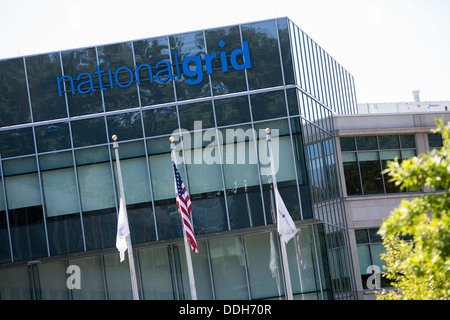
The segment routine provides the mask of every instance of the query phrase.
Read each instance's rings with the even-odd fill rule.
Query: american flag
[[[172,162],[174,171],[176,197],[176,201],[179,207],[186,235],[190,243],[193,252],[198,253],[198,249],[193,230],[191,222],[190,215],[192,208],[192,204],[189,197],[176,165],[174,162]]]

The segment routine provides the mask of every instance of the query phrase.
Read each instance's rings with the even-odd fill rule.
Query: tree
[[[450,165],[450,122],[445,126],[442,119],[437,119],[437,126],[431,131],[442,134],[443,140],[443,147],[439,150],[435,150],[404,161],[400,164],[396,159],[388,164],[388,168],[384,172],[391,176],[394,183],[402,189],[406,188],[410,191],[430,191],[410,201],[403,200],[399,206],[391,212],[390,217],[384,221],[379,231],[382,237],[386,252],[382,257],[387,263],[385,276],[391,281],[396,290],[388,291],[384,290],[376,295],[378,299],[389,299],[402,300],[409,299],[446,300],[450,298]],[[402,240],[402,237],[411,237],[411,241]]]

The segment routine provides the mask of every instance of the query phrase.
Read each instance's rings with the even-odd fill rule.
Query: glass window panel
[[[412,134],[408,135],[400,135],[401,148],[415,148],[415,142],[414,135]]]
[[[278,41],[278,33],[276,28],[276,24],[274,20],[266,21],[242,25],[242,35],[243,41],[248,41],[250,58],[252,67],[247,70],[249,89],[251,90],[282,85],[283,83],[281,69]]]
[[[356,137],[356,141],[358,149],[359,150],[376,150],[378,149],[377,144],[377,140],[375,136],[359,136],[361,137]]]
[[[87,257],[71,259],[68,260],[69,265],[75,265],[79,267],[81,274],[81,288],[76,290],[71,291],[73,300],[105,300],[105,289],[103,277],[102,264],[100,255]]]
[[[360,195],[362,191],[361,189],[359,173],[358,168],[358,166],[356,162],[344,162],[343,165],[345,181],[346,185],[347,195]]]
[[[44,229],[43,220],[43,214],[41,202],[39,183],[37,173],[18,175],[17,176],[5,177],[5,183],[10,227],[14,261],[31,259],[48,255]],[[22,196],[26,193],[27,197]]]
[[[76,116],[101,112],[103,111],[101,92],[98,77],[98,75],[93,74],[93,70],[97,70],[97,59],[95,47],[66,51],[61,53],[64,71],[64,75],[70,76],[73,79],[74,87],[77,91],[72,95],[71,79],[65,79],[65,88],[67,93],[66,95],[68,102],[70,116]],[[90,87],[89,78],[87,75],[82,75],[79,80],[77,80],[78,76],[84,73],[90,74],[92,78],[92,88]],[[84,93],[83,94],[79,92],[80,88]],[[64,88],[62,84],[61,84],[62,91]]]
[[[115,207],[113,184],[110,165],[109,163],[101,163],[97,164],[93,164],[78,167],[78,175],[81,203],[83,212]]]
[[[293,51],[291,48],[291,43],[289,35],[288,20],[289,19],[284,18],[280,19],[277,19],[278,28],[280,45],[282,57],[284,74],[285,80],[285,84],[292,84],[295,82],[294,77],[294,69],[293,69],[291,53]]]
[[[82,149],[75,152],[76,156],[78,179],[81,205],[83,213],[83,222],[85,233],[86,246],[88,250],[110,247],[115,245],[117,226],[117,215],[114,197],[114,190],[107,146],[94,148]]]
[[[163,37],[147,39],[133,42],[135,57],[137,66],[141,66],[136,77],[139,77],[139,88],[141,104],[143,106],[159,104],[174,101],[174,93],[172,81],[158,81],[168,76],[159,75],[157,81],[156,77],[156,73],[163,68],[156,68],[156,64],[161,61],[171,61],[168,41],[167,37]],[[146,64],[150,65],[152,69],[152,79],[150,79],[149,70],[145,65]]]
[[[145,134],[148,137],[153,136],[157,136],[167,134],[171,134],[174,130],[178,129],[178,121],[177,114],[175,106],[169,106],[171,107],[157,108],[143,111],[143,118],[144,122]]]
[[[369,248],[369,245],[358,245],[357,248],[359,264],[360,268],[360,272],[362,275],[367,274],[367,268],[371,265],[372,265]]]
[[[5,177],[6,191],[8,207],[9,209],[13,209],[25,207],[29,207],[41,205],[40,187],[38,178],[37,173],[31,173],[27,174]],[[28,195],[25,198],[24,195]]]
[[[181,128],[189,131],[214,127],[214,119],[212,105],[213,104],[209,101],[204,102],[186,105],[179,105],[179,111]],[[200,123],[196,124],[201,126],[197,128],[194,122],[197,121]]]
[[[152,181],[152,186],[153,190],[154,200],[173,199],[175,202],[174,179],[173,170],[170,153],[155,155],[149,157],[150,166]],[[181,164],[178,168],[183,181],[185,180],[183,167]]]
[[[256,121],[267,119],[287,116],[286,105],[285,99],[283,91],[272,91],[263,93],[250,95],[253,115],[253,120]]]
[[[194,273],[196,289],[198,299],[203,300],[209,300],[213,299],[211,282],[211,278],[208,259],[208,255],[206,241],[197,241],[199,253],[191,254],[191,256]],[[187,270],[187,266],[185,250],[185,243],[174,245],[175,264],[177,272],[177,279],[178,289],[180,296],[180,300],[190,300],[191,298],[189,279]]]
[[[316,277],[314,240],[311,231],[311,227],[302,227],[292,240],[287,244],[286,249],[288,257],[289,271],[290,269],[292,288],[294,294],[314,291],[319,290]]]
[[[28,274],[28,266],[19,266],[14,268],[4,269],[0,270],[0,297],[4,300],[31,300],[31,293]]]
[[[399,136],[397,135],[390,135],[388,136],[378,136],[379,143],[380,149],[398,149],[400,148],[399,141]]]
[[[205,55],[206,51],[203,34],[203,31],[195,32],[174,35],[169,37],[171,52],[174,57],[177,52],[178,61],[173,61],[174,64],[173,69],[175,81],[176,92],[178,101],[198,98],[211,95],[209,80],[206,72],[201,65],[197,65],[199,60],[192,61],[184,67],[185,63],[184,60],[188,57],[196,57],[200,58]],[[187,84],[187,82],[192,81],[198,84]],[[192,76],[187,74],[185,73],[192,73]]]
[[[250,122],[250,114],[249,107],[248,96],[240,96],[232,98],[216,100],[214,102],[215,111],[216,115],[217,125],[220,126],[230,125],[240,123]]]
[[[260,233],[245,235],[244,239],[246,252],[250,288],[252,299],[262,299],[284,296],[284,282],[280,258],[278,238],[274,232],[266,232],[264,233]]]
[[[138,95],[133,72],[135,65],[133,60],[132,47],[131,42],[123,42],[121,43],[98,47],[98,57],[100,66],[103,71],[102,78],[103,86],[106,90],[103,91],[105,107],[106,111],[109,111],[137,107],[139,106]],[[124,69],[119,70],[119,69],[125,67],[132,71],[131,73]],[[122,85],[127,87],[120,87],[118,83]],[[111,78],[110,80],[109,71],[111,71]],[[130,86],[126,86],[129,82]]]
[[[369,243],[369,239],[367,229],[358,229],[360,230],[355,230],[355,236],[357,245],[358,244],[365,243]]]
[[[17,59],[13,59],[0,61],[0,96],[2,97],[2,101],[0,105],[0,127],[15,125],[16,124],[27,123],[31,121],[30,110],[25,75],[23,59],[19,58]]]
[[[234,144],[227,144],[223,146],[223,168],[224,172],[226,189],[241,188],[245,186],[254,186],[259,185],[259,182],[257,168],[257,158],[254,146],[254,141],[248,142],[238,142]]]
[[[147,202],[151,201],[151,197],[148,174],[147,166],[146,161],[144,157],[138,157],[140,158],[126,159],[120,161],[121,170],[122,174],[123,186],[125,194],[126,204],[128,205]],[[116,161],[114,163],[115,171],[117,176]],[[117,194],[119,194],[118,183],[117,184]]]
[[[229,59],[232,51],[238,48],[242,48],[241,38],[240,37],[239,26],[232,26],[213,30],[206,30],[205,35],[208,53],[212,55],[216,52],[218,59],[212,59],[212,66],[211,80],[213,95],[217,95],[235,92],[246,91],[246,85],[245,72],[242,70],[235,70],[232,66]],[[222,62],[220,52],[226,52],[228,69],[227,73],[222,71]],[[237,63],[242,66],[243,63],[242,55],[237,55]],[[222,47],[218,45],[222,40],[225,44]]]
[[[232,236],[234,237],[217,238],[209,240],[209,246],[212,274],[214,283],[215,295],[216,299],[221,300],[231,299],[236,300],[249,299],[248,292],[245,265],[245,260],[243,254],[242,244],[238,236]],[[231,273],[233,276],[229,277]]]
[[[2,158],[5,158],[30,154],[36,153],[35,152],[34,142],[32,128],[26,128],[4,131],[0,132],[0,153]]]
[[[288,89],[290,90],[286,90],[286,94],[288,103],[289,112],[290,116],[297,115],[299,115],[299,110],[297,94],[297,89]]]
[[[380,151],[380,156],[381,160],[394,160],[396,158],[400,159],[400,151]]]
[[[69,300],[69,291],[66,285],[66,282],[68,275],[66,272],[66,268],[65,261],[59,261],[57,262],[38,264],[40,289],[41,296],[42,300]]]
[[[342,153],[342,159],[343,163],[354,162],[356,162],[356,153]]]
[[[75,180],[74,168],[68,168],[66,169],[62,169],[42,172],[42,181],[44,189],[44,199],[46,207],[46,215],[49,217],[79,212],[78,199]]]
[[[0,178],[0,243],[3,245],[0,245],[0,263],[7,262],[11,262],[11,256],[9,243],[9,239],[7,219],[5,208],[6,208],[5,204],[4,193],[3,182]],[[0,297],[1,295],[1,289],[0,290]],[[1,280],[1,275],[0,278]],[[1,288],[1,284],[0,287]]]
[[[185,160],[189,161],[187,165],[187,170],[189,185],[189,191],[192,195],[194,194],[207,193],[213,191],[223,191],[222,177],[219,163],[208,164],[203,161],[197,165],[194,161]],[[218,152],[217,147],[206,147],[208,148],[189,150],[185,150],[185,159],[200,159],[204,160],[204,157]],[[209,177],[206,180],[205,177]]]
[[[37,146],[38,152],[43,152],[54,151],[63,149],[67,149],[71,147],[69,131],[68,122],[61,123],[55,123],[50,125],[42,126],[35,127]]]
[[[64,118],[68,117],[64,96],[59,96],[57,84],[57,79],[62,73],[59,53],[52,53],[48,54],[26,57],[27,73],[33,113],[33,119],[35,122],[53,119]]]
[[[401,150],[402,158],[403,159],[408,159],[412,158],[416,156],[416,151],[414,150]]]
[[[437,133],[429,133],[428,136],[429,149],[436,148],[441,148],[443,145],[443,140],[441,134]]]
[[[4,192],[2,179],[0,177],[0,211],[4,211],[6,207],[5,206]],[[1,223],[0,225],[1,227]]]
[[[119,114],[107,117],[108,131],[111,136],[115,134],[118,136],[118,140],[122,141],[141,138],[143,137],[141,118],[140,112],[130,112],[128,113]]]
[[[72,152],[70,151],[65,151],[67,152],[62,152],[46,154],[42,155],[39,156],[39,163],[41,171],[45,170],[49,170],[68,167],[72,167],[73,165],[73,159]]]
[[[189,192],[193,207],[192,212],[192,216],[195,232],[199,234],[201,233],[222,231],[227,229],[225,202],[224,203],[222,177],[220,165],[216,163],[209,164],[204,162],[196,164],[191,160],[191,164],[187,163],[187,169],[189,185]],[[208,147],[203,149],[185,150],[185,159],[204,159],[207,157],[211,159],[214,152],[218,156],[218,151],[216,147]]]
[[[291,175],[294,171],[294,164],[290,136],[283,136],[277,137],[272,134],[272,141],[271,145],[274,163],[274,167],[276,174],[277,183],[288,181],[295,180],[295,176]],[[270,158],[265,156],[266,152],[268,156],[266,140],[261,139],[258,141],[261,175],[262,183],[265,184],[271,183],[269,180],[271,176],[270,163]]]
[[[358,154],[360,162],[359,162],[364,194],[380,194],[384,193],[381,176],[381,171],[380,164],[378,158],[377,152],[365,152]]]
[[[120,258],[118,253],[114,252],[113,254],[104,255],[104,265],[106,285],[109,300],[132,300],[132,291],[130,273],[128,257],[128,254],[125,255],[125,260],[120,263]]]
[[[3,172],[5,176],[22,174],[25,173],[37,172],[36,157],[34,156],[30,156],[32,157],[19,158],[11,160],[7,160],[2,162],[3,168]]]
[[[159,247],[140,249],[139,252],[139,259],[141,276],[144,295],[144,299],[151,300],[174,300],[174,291],[172,281],[172,267],[170,263],[168,247],[164,246]]]
[[[383,241],[381,236],[377,234],[377,233],[379,229],[377,228],[370,228],[372,229],[368,229],[370,240],[371,243],[381,242]]]
[[[358,153],[358,158],[360,162],[371,161],[378,160],[378,153],[376,152],[362,152]]]
[[[373,244],[369,247],[371,247],[372,260],[373,264],[379,266],[381,270],[385,270],[382,267],[386,265],[386,261],[382,259],[381,258],[381,254],[387,252],[382,244]]]
[[[227,196],[228,211],[230,218],[231,229],[260,225],[264,224],[264,221],[260,189],[259,184],[257,162],[253,140],[249,142],[240,142],[233,144],[226,144],[223,149],[223,168],[225,180]]]
[[[355,141],[354,137],[341,137],[340,139],[341,151],[356,151]]]
[[[76,164],[79,165],[91,164],[94,163],[109,162],[109,156],[108,149],[105,145],[100,147],[90,148],[75,150]]]
[[[73,144],[75,148],[106,143],[107,141],[105,123],[104,117],[98,117],[100,118],[95,118],[76,121],[71,122],[72,135],[73,139]]]
[[[396,186],[394,182],[390,182],[391,177],[387,174],[383,174],[386,193],[397,193],[401,192],[401,189],[397,186]],[[388,161],[392,161],[390,160],[382,160],[382,168],[385,169],[386,169],[388,165],[387,166]],[[380,154],[382,153],[381,151]]]

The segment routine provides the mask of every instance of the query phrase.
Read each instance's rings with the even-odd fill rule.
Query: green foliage
[[[413,191],[428,191],[423,195],[410,201],[403,200],[398,208],[394,209],[388,219],[384,221],[379,233],[382,237],[387,252],[381,256],[387,263],[385,276],[393,281],[394,291],[384,291],[377,294],[377,299],[409,299],[446,300],[450,298],[450,173],[450,123],[444,125],[442,119],[438,119],[434,133],[441,133],[444,143],[442,148],[403,161],[400,165],[396,159],[388,164],[388,168],[383,172],[390,175],[397,186]],[[401,236],[412,237],[413,241],[400,240]]]

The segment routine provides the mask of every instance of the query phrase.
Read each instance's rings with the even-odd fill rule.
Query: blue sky
[[[115,0],[0,0],[0,59],[143,38],[278,17],[287,16],[309,35],[349,71],[355,78],[356,90],[358,102],[389,102],[412,101],[412,90],[421,90],[421,101],[450,100],[450,1],[446,0],[249,0],[187,1]]]

